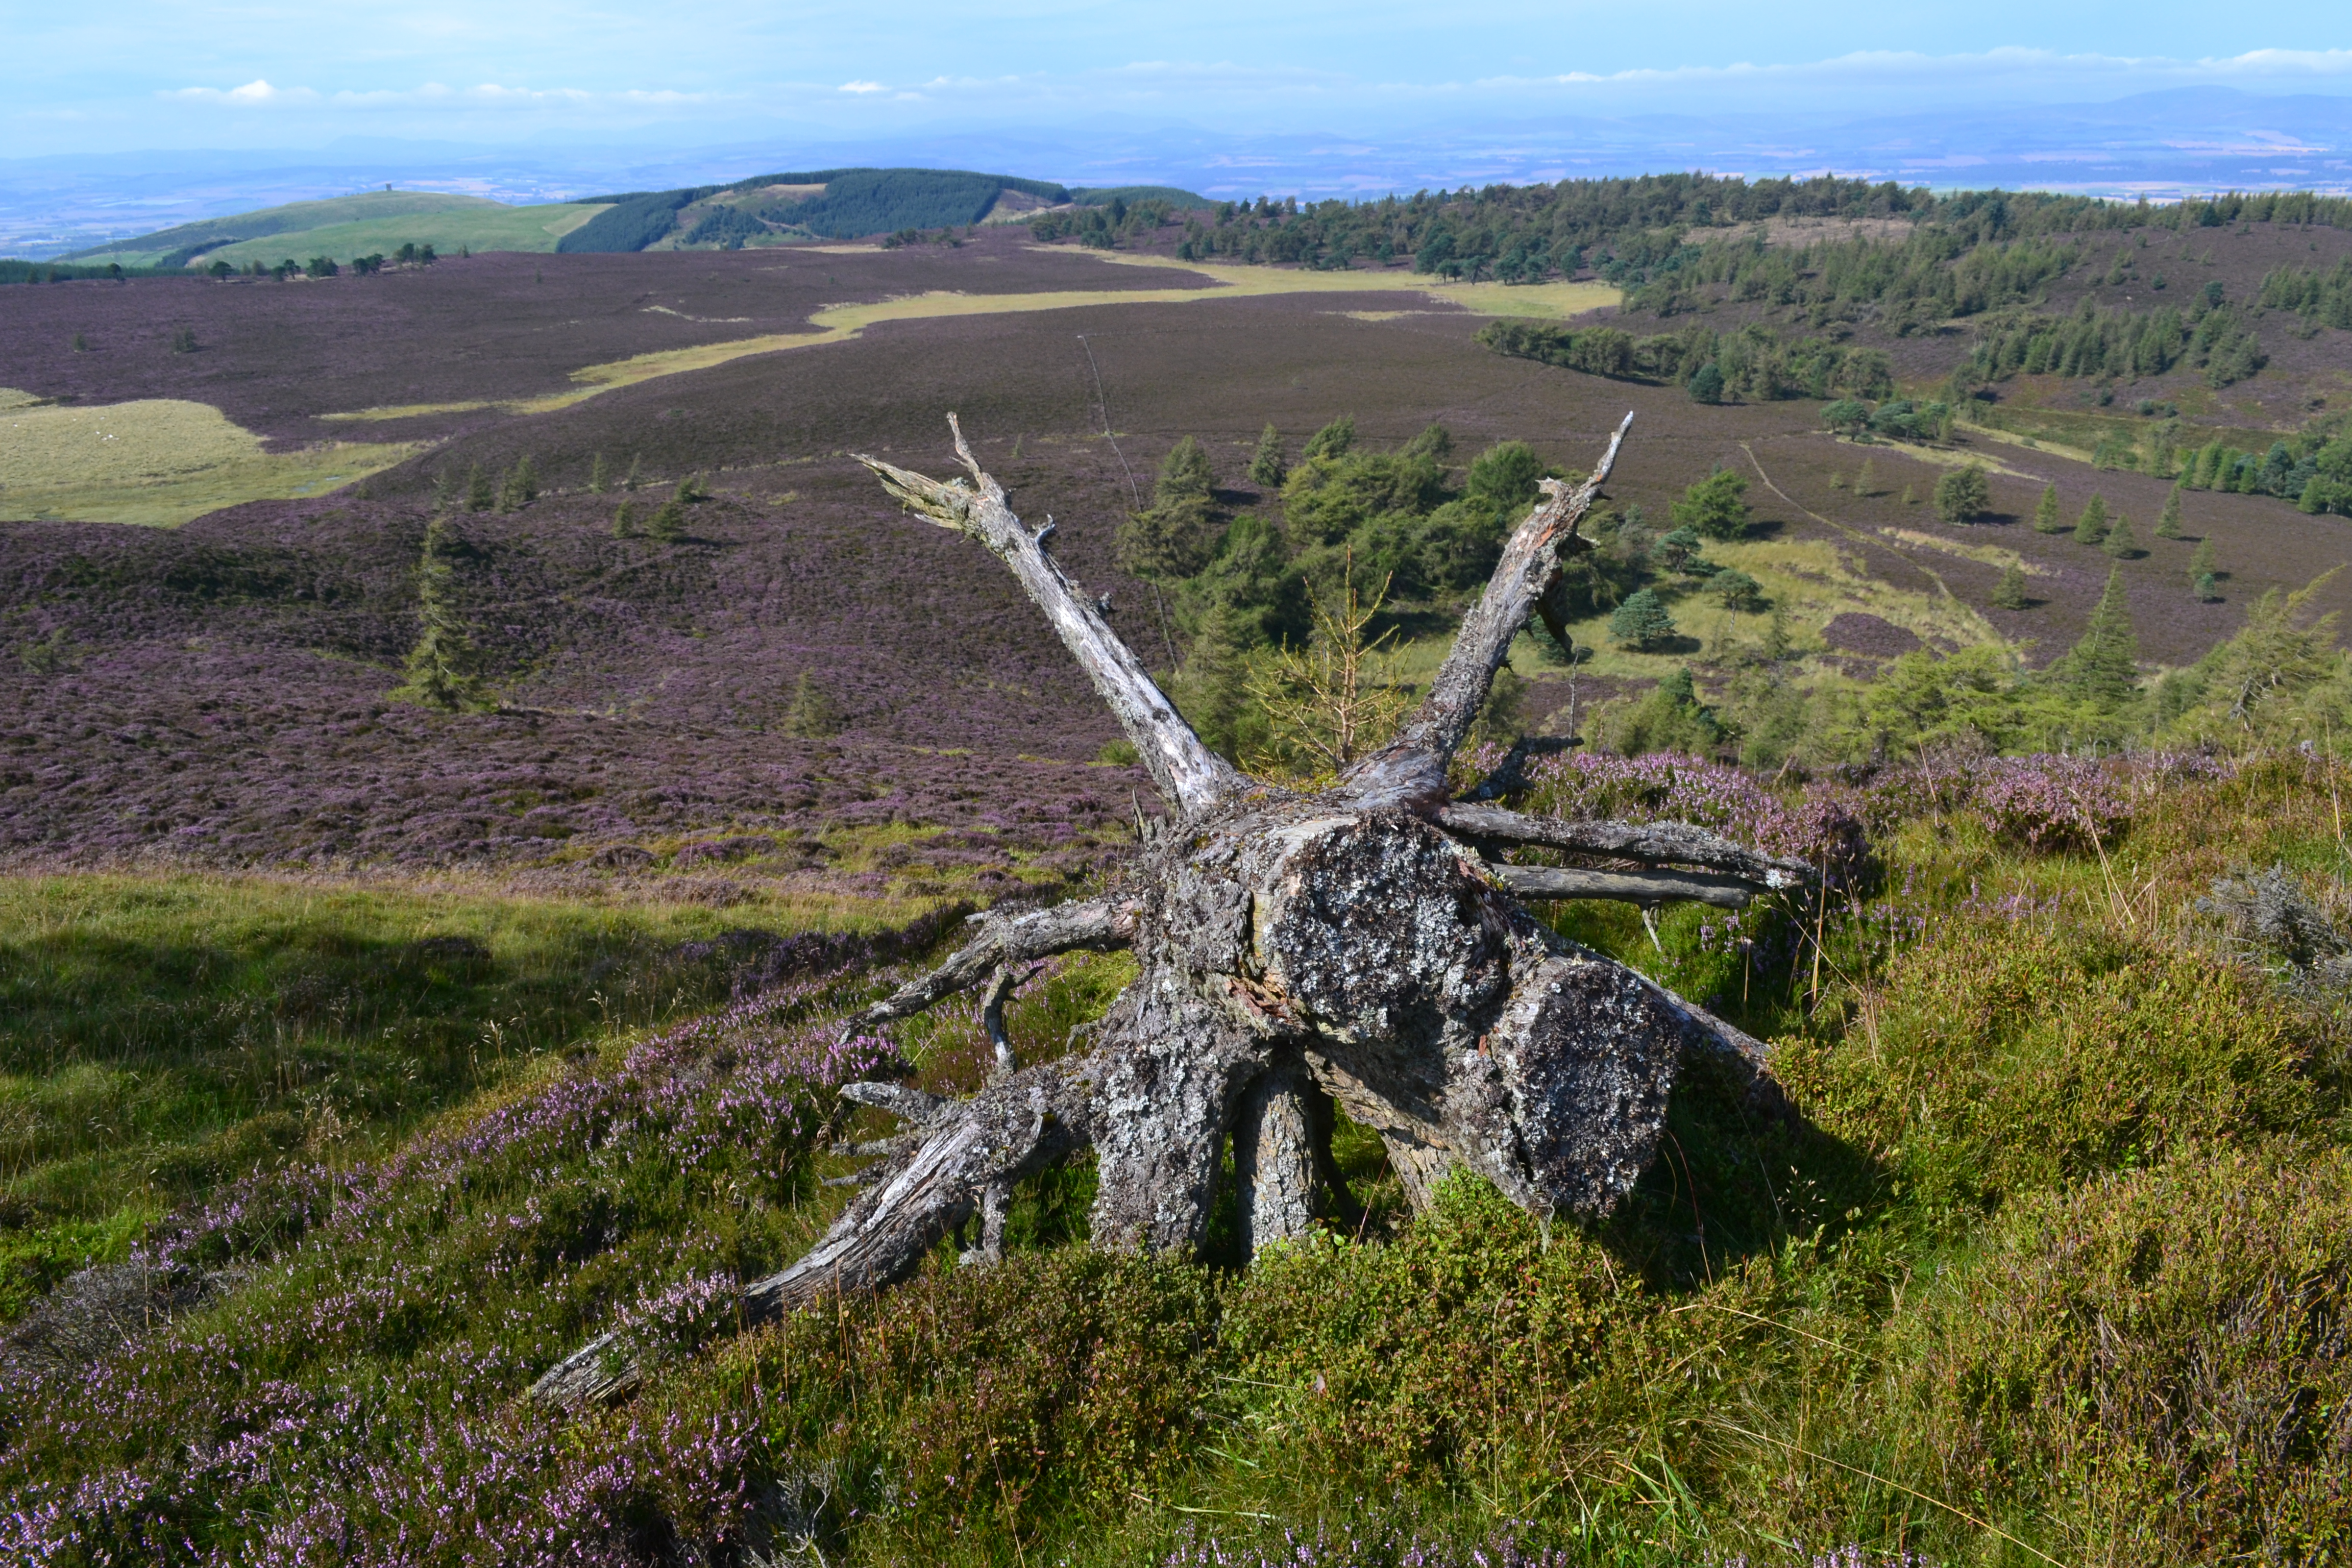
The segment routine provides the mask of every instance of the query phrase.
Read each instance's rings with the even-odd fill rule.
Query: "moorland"
[[[1045,188],[1019,216],[686,242],[733,190],[634,194],[531,248],[461,254],[372,231],[383,267],[319,266],[223,266],[0,286],[0,1464],[9,1548],[47,1561],[824,1561],[1803,1563],[2334,1561],[2349,1527],[2343,953],[2351,948],[2338,748],[2352,695],[2334,632],[2352,558],[2352,246],[2338,203],[2256,196],[2151,209],[2046,197],[1675,178],[1306,207]],[[1283,663],[1352,585],[1381,692],[1416,689],[1544,473],[1581,473],[1629,408],[1634,429],[1557,607],[1571,647],[1528,634],[1481,733],[1488,763],[1519,732],[1585,739],[1532,765],[1518,804],[1539,814],[1695,820],[1836,870],[1821,893],[1740,912],[1557,904],[1555,923],[1768,1038],[1800,1118],[1763,1124],[1703,1071],[1676,1089],[1669,1154],[1606,1224],[1545,1231],[1467,1177],[1415,1215],[1372,1137],[1341,1129],[1350,1222],[1241,1273],[1223,1230],[1202,1258],[1125,1258],[1084,1247],[1088,1173],[1057,1171],[1019,1194],[997,1268],[939,1265],[896,1291],[738,1336],[721,1304],[820,1233],[877,1121],[836,1089],[883,1062],[942,1092],[974,1086],[989,1057],[976,1006],[844,1044],[825,1026],[940,950],[965,913],[1101,886],[1159,805],[1081,675],[995,562],[889,504],[849,453],[941,471],[947,411],[1212,742],[1274,779],[1311,784],[1322,735]],[[638,1399],[572,1425],[516,1399],[553,1358],[619,1321],[668,1356]],[[1128,973],[1099,954],[1055,962],[1011,1005],[1024,1058],[1061,1052]],[[561,247],[633,202],[645,247]]]

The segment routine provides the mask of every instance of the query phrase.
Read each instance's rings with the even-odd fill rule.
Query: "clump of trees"
[[[1680,385],[1700,403],[1773,401],[1804,397],[1881,398],[1895,387],[1891,362],[1884,351],[1845,345],[1812,336],[1787,340],[1766,323],[1751,323],[1727,334],[1699,324],[1641,337],[1612,326],[1574,328],[1549,321],[1505,319],[1483,326],[1476,339],[1496,353],[1614,379]]]

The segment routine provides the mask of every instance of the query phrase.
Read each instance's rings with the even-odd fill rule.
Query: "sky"
[[[1876,113],[2105,100],[2172,87],[2222,86],[2253,93],[2352,96],[2352,7],[2310,4],[2057,5],[2013,0],[1760,5],[1502,0],[1460,10],[1419,0],[1198,0],[1183,6],[1053,0],[778,4],[771,0],[398,0],[388,5],[118,0],[100,5],[0,0],[0,158],[186,148],[317,149],[353,137],[507,146],[701,145],[777,135],[867,141],[941,128],[1201,126],[1229,134],[1397,135],[1572,116]]]

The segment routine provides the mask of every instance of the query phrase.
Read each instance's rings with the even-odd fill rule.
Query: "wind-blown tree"
[[[1547,480],[1416,709],[1391,740],[1345,766],[1329,787],[1303,795],[1248,777],[1208,749],[1051,554],[954,430],[966,478],[944,483],[871,457],[859,458],[914,512],[979,541],[1007,564],[1111,710],[1170,813],[1108,890],[1055,909],[989,915],[947,963],[844,1023],[844,1036],[867,1034],[981,985],[998,1070],[977,1094],[950,1100],[890,1081],[846,1085],[845,1097],[899,1116],[908,1131],[876,1148],[863,1190],[804,1258],[742,1291],[733,1315],[746,1324],[905,1277],[945,1237],[978,1215],[977,1262],[996,1258],[1013,1186],[1091,1147],[1097,1176],[1090,1239],[1103,1248],[1183,1253],[1201,1246],[1229,1137],[1241,1252],[1306,1235],[1328,1171],[1332,1100],[1377,1134],[1416,1206],[1454,1166],[1476,1171],[1521,1208],[1544,1217],[1605,1215],[1630,1189],[1656,1150],[1670,1088],[1685,1052],[1709,1052],[1747,1083],[1758,1109],[1780,1107],[1759,1044],[1622,964],[1558,937],[1512,896],[1744,904],[1757,889],[1796,884],[1806,871],[1691,826],[1537,820],[1487,803],[1508,785],[1500,776],[1454,796],[1447,774],[1518,631],[1551,587],[1623,439],[1624,426],[1582,484]],[[1079,1051],[1021,1067],[1002,1027],[1002,1000],[1035,961],[1062,952],[1128,948],[1139,970]],[[625,1342],[607,1336],[557,1364],[535,1387],[541,1400],[573,1407],[627,1391],[641,1374]],[[1520,847],[1633,864],[1642,870],[1515,866],[1506,857]]]

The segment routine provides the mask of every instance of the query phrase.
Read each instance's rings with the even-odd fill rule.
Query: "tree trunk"
[[[1206,749],[1043,548],[956,436],[971,483],[946,484],[862,458],[914,510],[983,541],[1013,567],[1128,731],[1175,818],[1151,833],[1108,895],[1054,910],[984,921],[964,951],[845,1025],[867,1031],[986,981],[1001,1074],[971,1099],[949,1101],[892,1085],[851,1085],[845,1094],[901,1116],[910,1131],[878,1146],[863,1191],[804,1258],[744,1291],[747,1321],[793,1310],[830,1291],[876,1289],[905,1276],[942,1237],[981,1213],[983,1237],[966,1260],[990,1262],[1012,1185],[1091,1145],[1098,1169],[1093,1244],[1128,1250],[1187,1252],[1202,1241],[1228,1137],[1233,1142],[1243,1253],[1307,1235],[1330,1182],[1330,1103],[1377,1132],[1416,1207],[1451,1168],[1475,1170],[1532,1215],[1597,1219],[1624,1197],[1653,1156],[1679,1062],[1694,1049],[1720,1057],[1761,1110],[1780,1106],[1761,1046],[1625,966],[1559,938],[1510,895],[1729,901],[1801,881],[1805,871],[1685,825],[1559,824],[1444,796],[1445,773],[1509,642],[1549,588],[1626,431],[1622,425],[1592,478],[1573,488],[1555,481],[1516,533],[1417,715],[1328,795],[1299,795],[1244,777]],[[1140,968],[1082,1055],[1015,1070],[997,1022],[1011,968],[1062,951],[1132,947]],[[565,1406],[625,1393],[635,1377],[625,1346],[608,1338],[551,1369],[535,1393]],[[1609,858],[1615,868],[1513,867],[1488,859],[1519,847]]]

